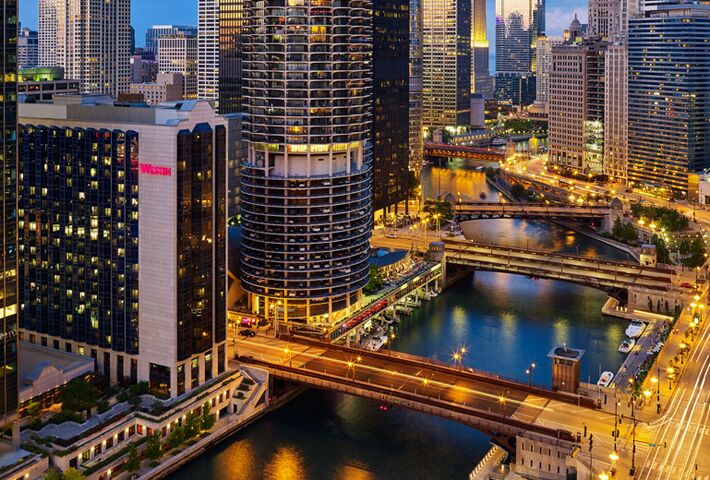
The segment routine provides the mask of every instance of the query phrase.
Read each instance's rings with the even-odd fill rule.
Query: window
[[[171,372],[169,367],[152,363],[150,365],[149,380],[150,390],[155,393],[161,396],[168,397],[170,396],[171,384]]]

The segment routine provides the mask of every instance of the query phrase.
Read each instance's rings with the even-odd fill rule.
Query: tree
[[[173,429],[166,442],[169,449],[177,448],[184,442],[186,437],[184,427],[178,426]]]
[[[423,210],[428,216],[430,221],[435,221],[433,216],[438,215],[438,219],[441,224],[453,219],[455,214],[454,207],[451,202],[444,200],[441,201],[437,200],[426,200]]]
[[[70,468],[63,472],[63,480],[83,480],[86,478],[81,472],[74,468]]]
[[[370,270],[369,283],[363,288],[364,293],[369,295],[377,292],[383,287],[384,283],[384,278],[382,274],[380,269],[371,266]]]
[[[126,462],[125,467],[128,472],[134,472],[140,469],[140,462],[137,451],[136,447],[133,443],[128,450],[128,454]]]
[[[75,379],[68,383],[59,396],[62,403],[62,409],[68,411],[82,411],[87,410],[95,406],[100,392],[92,384],[81,379]]]
[[[690,256],[682,262],[687,266],[692,268],[699,267],[705,264],[706,260],[706,244],[701,234],[698,234],[693,240],[687,243],[685,252],[681,248],[681,253],[685,253]]]
[[[216,422],[216,418],[215,415],[211,414],[208,406],[206,404],[202,409],[201,422],[201,426],[202,430],[206,431],[212,429]]]
[[[146,442],[146,447],[144,451],[146,457],[152,460],[158,460],[162,455],[162,449],[160,433],[158,432],[148,436]]]
[[[43,474],[42,479],[43,480],[63,480],[63,476],[61,472],[53,468],[51,468]]]
[[[630,223],[625,223],[621,221],[618,217],[615,221],[612,231],[612,236],[617,239],[624,242],[628,243],[636,241],[638,238],[638,233],[635,227]]]
[[[201,417],[193,412],[189,412],[184,423],[184,431],[185,439],[190,439],[196,436],[200,433],[201,429]]]
[[[669,264],[670,262],[670,257],[668,248],[664,239],[658,235],[654,235],[650,242],[656,246],[657,261],[660,263]]]

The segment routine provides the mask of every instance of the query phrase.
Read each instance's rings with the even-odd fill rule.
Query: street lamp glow
[[[655,384],[658,383],[658,378],[654,376],[654,377],[651,378],[651,383]]]
[[[610,460],[613,462],[615,462],[619,460],[619,458],[618,454],[614,451],[609,456]]]
[[[646,389],[645,391],[644,389],[643,395],[647,398],[649,398],[651,396],[652,392],[650,390]]]
[[[605,473],[600,473],[599,476],[599,480],[608,480],[609,478],[609,476]]]

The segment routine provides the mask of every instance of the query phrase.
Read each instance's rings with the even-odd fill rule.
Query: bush
[[[129,472],[133,472],[137,471],[140,467],[140,462],[137,451],[135,445],[131,445],[128,450],[128,456],[125,465],[126,470]]]
[[[103,400],[99,401],[97,405],[97,412],[100,413],[104,413],[109,410],[110,406],[108,400]]]
[[[68,383],[59,396],[62,403],[62,409],[72,411],[81,411],[90,409],[96,405],[100,393],[96,387],[89,383],[81,379],[75,379]]]
[[[50,422],[56,424],[60,424],[65,422],[72,421],[78,423],[83,423],[84,419],[81,415],[74,411],[68,410],[61,410],[63,411],[54,415],[50,418]]]
[[[144,453],[146,457],[152,460],[158,460],[162,455],[162,447],[161,442],[160,433],[156,433],[147,437],[146,446]]]
[[[40,413],[41,407],[40,403],[36,402],[32,402],[27,406],[27,411],[28,415],[33,416],[34,416]]]

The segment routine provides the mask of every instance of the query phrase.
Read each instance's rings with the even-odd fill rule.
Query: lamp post
[[[536,367],[536,365],[533,361],[526,371],[526,373],[529,377],[529,386],[532,387],[533,383],[533,372]]]
[[[620,404],[620,400],[617,399],[615,402],[614,428],[614,452],[617,452],[617,442],[619,434],[618,429],[618,408]]]
[[[657,367],[658,371],[658,376],[652,377],[651,379],[651,383],[656,385],[656,394],[657,404],[656,406],[657,414],[661,414],[660,392],[660,365]]]

